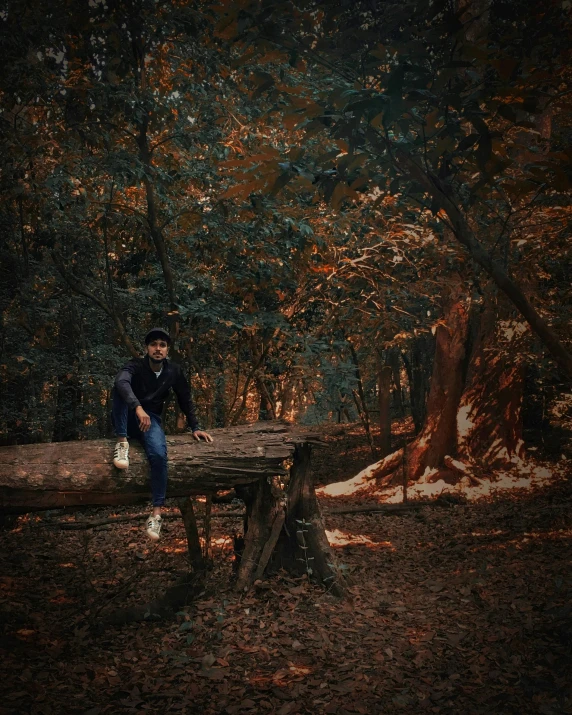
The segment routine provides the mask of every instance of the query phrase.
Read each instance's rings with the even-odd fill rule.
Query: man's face
[[[156,362],[159,362],[165,359],[167,356],[169,348],[167,342],[161,339],[156,339],[147,344],[147,353],[150,359]]]

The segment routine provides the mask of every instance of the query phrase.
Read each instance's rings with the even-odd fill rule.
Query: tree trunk
[[[279,419],[286,419],[289,414],[293,412],[295,395],[295,388],[296,380],[295,375],[288,374],[284,380],[280,394],[280,401],[281,405],[279,413]]]
[[[276,419],[275,407],[274,406],[269,385],[263,377],[257,377],[256,382],[260,398],[258,419],[261,421],[268,421]]]
[[[498,318],[499,310],[506,313],[509,306],[498,306],[498,300],[489,295],[484,309],[473,324],[463,300],[460,282],[455,282],[447,299],[444,318],[436,328],[436,351],[426,418],[422,430],[412,443],[370,466],[357,482],[355,476],[347,482],[353,493],[356,487],[367,489],[374,481],[377,486],[389,483],[406,485],[406,480],[419,480],[430,469],[436,468],[434,479],[441,478],[446,472],[459,478],[467,477],[472,483],[480,483],[475,475],[484,476],[492,470],[518,461],[523,455],[522,424],[522,408],[524,384],[524,368],[518,357],[510,359],[506,346],[500,345],[498,332],[502,325]],[[336,487],[338,493],[344,489]]]
[[[350,351],[355,369],[355,375],[357,383],[357,396],[355,391],[353,391],[354,399],[358,413],[362,422],[371,451],[374,458],[376,457],[376,451],[370,427],[371,423],[365,395],[361,373],[361,370],[356,351],[352,342],[348,340]]]
[[[274,480],[268,478],[260,480],[257,490],[252,494],[251,490],[240,492],[246,505],[247,513],[245,522],[244,547],[241,553],[237,576],[236,589],[240,591],[245,590],[257,579],[262,577],[275,546],[284,521],[284,507],[281,501],[281,494]]]
[[[312,480],[311,467],[311,445],[296,445],[290,476],[286,490],[280,488],[277,482],[262,478],[256,488],[252,485],[241,487],[237,491],[246,504],[244,539],[235,539],[238,565],[236,588],[240,591],[245,590],[256,580],[262,578],[266,571],[275,571],[282,568],[294,573],[303,574],[325,586],[329,591],[338,596],[343,594],[345,585],[336,565],[335,559],[327,538]]]
[[[381,356],[378,356],[378,397],[379,419],[380,434],[379,443],[380,455],[382,458],[388,455],[391,450],[391,420],[390,407],[391,389],[392,367],[389,365],[383,365]]]
[[[401,381],[400,366],[400,354],[399,349],[395,348],[388,351],[388,362],[391,368],[393,384],[393,400],[395,411],[399,417],[404,417],[405,413]]]
[[[285,568],[299,572],[323,584],[333,595],[342,596],[347,586],[337,566],[334,555],[327,538],[320,509],[315,492],[311,470],[311,446],[306,444],[296,446],[288,487],[285,519],[271,563],[272,568]]]
[[[409,354],[402,352],[402,356],[406,370],[409,384],[410,408],[416,434],[420,433],[425,420],[427,401],[430,388],[431,372],[434,356],[434,342],[431,336],[425,336],[414,337]]]
[[[408,450],[408,479],[418,480],[429,469],[442,466],[445,455],[455,454],[457,437],[456,428],[457,411],[463,388],[463,364],[468,328],[468,311],[462,288],[460,278],[456,277],[445,300],[444,317],[436,329],[436,349],[425,423],[422,430]]]
[[[498,310],[497,302],[489,299],[481,316],[478,334],[472,353],[463,394],[460,403],[457,418],[457,430],[458,456],[462,461],[478,465],[484,469],[500,467],[521,456],[523,451],[522,428],[522,407],[524,383],[524,366],[521,362],[507,359],[506,349],[499,348],[496,333],[498,326],[497,314]]]
[[[370,466],[360,482],[365,489],[374,481],[378,486],[389,483],[406,485],[406,480],[419,480],[430,469],[437,469],[433,478],[440,478],[446,472],[459,478],[466,477],[477,484],[475,473],[482,476],[493,469],[509,465],[523,456],[522,411],[524,380],[523,364],[517,359],[509,359],[506,346],[499,345],[499,309],[496,298],[488,297],[484,310],[478,315],[470,317],[460,289],[460,283],[456,281],[446,302],[445,315],[436,330],[436,351],[426,418],[422,430],[411,444],[388,455],[377,463]],[[354,489],[356,476],[349,480]],[[470,352],[470,360],[464,356]]]

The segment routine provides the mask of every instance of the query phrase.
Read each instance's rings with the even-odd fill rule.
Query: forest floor
[[[350,503],[345,497],[323,500],[327,528],[351,584],[348,598],[340,602],[310,583],[279,572],[242,596],[232,590],[232,532],[240,527],[240,519],[213,519],[213,563],[204,593],[169,621],[95,628],[113,608],[153,600],[186,568],[186,539],[180,519],[167,520],[161,540],[154,547],[147,541],[140,522],[117,523],[83,531],[62,531],[58,522],[139,512],[136,508],[21,517],[0,535],[1,690],[0,715],[79,713],[90,715],[143,713],[254,714],[295,715],[325,713],[335,715],[393,713],[555,714],[572,712],[572,478],[562,478],[540,489],[508,492],[473,502],[423,510],[403,516],[328,514],[328,508]],[[315,452],[315,473],[321,484],[350,478],[373,460],[359,429],[329,428],[327,446]],[[238,507],[215,505],[218,511]]]

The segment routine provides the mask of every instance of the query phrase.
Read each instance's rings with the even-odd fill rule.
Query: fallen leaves
[[[139,531],[127,522],[93,533],[47,531],[38,520],[23,520],[14,531],[5,533],[1,555],[0,602],[3,618],[2,658],[4,682],[11,685],[0,709],[2,715],[55,713],[62,702],[72,711],[104,715],[155,711],[239,715],[245,713],[279,715],[402,713],[507,712],[557,714],[570,704],[571,645],[570,502],[572,487],[568,482],[528,498],[521,495],[475,506],[385,519],[369,514],[327,516],[329,530],[350,537],[339,553],[353,580],[348,600],[338,602],[303,578],[295,579],[283,573],[261,581],[249,594],[236,595],[229,586],[231,550],[221,531],[207,593],[177,613],[172,621],[141,623],[99,633],[94,629],[100,610],[128,603],[147,602],[161,593],[185,566],[182,526],[171,520],[163,548],[149,550]],[[392,548],[371,548],[372,544],[390,544]]]

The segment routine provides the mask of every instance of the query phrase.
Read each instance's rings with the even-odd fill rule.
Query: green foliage
[[[119,364],[139,349],[140,337],[150,325],[163,324],[177,334],[176,357],[193,378],[196,397],[207,425],[254,419],[267,398],[274,416],[294,416],[308,410],[307,421],[323,420],[339,409],[339,394],[351,396],[356,381],[343,341],[352,337],[371,388],[377,353],[393,346],[406,347],[415,335],[429,331],[439,318],[439,296],[450,272],[460,272],[478,293],[483,281],[452,241],[443,214],[407,161],[413,161],[461,208],[488,251],[523,282],[539,274],[538,299],[549,316],[569,300],[566,245],[570,182],[565,32],[553,39],[546,29],[569,23],[560,3],[537,8],[524,1],[509,18],[504,3],[494,2],[483,28],[480,18],[453,14],[445,3],[229,3],[108,2],[84,4],[42,1],[8,2],[0,18],[0,41],[7,63],[0,82],[2,136],[0,229],[6,238],[2,252],[2,336],[1,381],[8,389],[1,409],[2,433],[18,440],[94,437],[106,433],[108,389]],[[538,215],[561,227],[556,234],[538,227]],[[549,113],[553,125],[549,141],[538,128]]]

